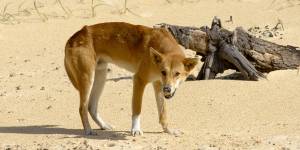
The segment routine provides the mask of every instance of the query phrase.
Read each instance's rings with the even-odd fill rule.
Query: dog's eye
[[[177,71],[175,74],[176,77],[180,75],[179,71],[178,73]]]
[[[161,71],[161,74],[164,76],[166,76],[166,71]]]

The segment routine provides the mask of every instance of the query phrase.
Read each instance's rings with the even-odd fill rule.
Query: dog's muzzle
[[[176,91],[176,88],[173,93],[170,87],[164,87],[163,89],[164,97],[167,99],[171,99],[174,95]]]
[[[166,100],[167,99],[170,99],[174,96],[175,92],[171,93],[173,94],[165,95]]]

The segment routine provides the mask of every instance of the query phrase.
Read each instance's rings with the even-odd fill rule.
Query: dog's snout
[[[171,93],[171,88],[167,86],[168,87],[163,87],[163,92],[170,93]]]

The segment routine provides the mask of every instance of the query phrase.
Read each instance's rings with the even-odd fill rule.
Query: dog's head
[[[199,59],[195,58],[185,58],[184,56],[180,55],[169,55],[167,56],[159,52],[152,48],[150,48],[150,55],[154,64],[157,66],[160,73],[161,78],[160,78],[162,85],[162,92],[164,93],[164,97],[168,99],[172,98],[175,94],[176,90],[182,82],[186,80],[187,77],[193,69],[197,64]]]

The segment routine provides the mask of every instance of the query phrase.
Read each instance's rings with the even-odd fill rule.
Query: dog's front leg
[[[154,82],[153,83],[153,87],[155,92],[155,96],[157,105],[159,119],[159,123],[160,123],[162,127],[164,132],[170,134],[177,136],[180,136],[178,135],[182,134],[184,133],[179,130],[170,129],[168,126],[167,115],[167,111],[166,102],[164,98],[164,96],[162,90],[162,85],[160,81],[156,81]]]
[[[138,135],[142,135],[143,133],[140,126],[140,116],[142,104],[142,100],[143,94],[145,88],[146,82],[141,79],[138,75],[135,75],[133,79],[133,90],[132,107],[132,126],[131,133],[133,136]]]
[[[164,132],[168,132],[169,130],[168,131],[167,115],[166,104],[162,90],[162,85],[160,81],[156,81],[154,82],[153,83],[153,87],[155,92],[155,96],[157,105],[159,120],[159,124],[160,123],[164,131]]]

